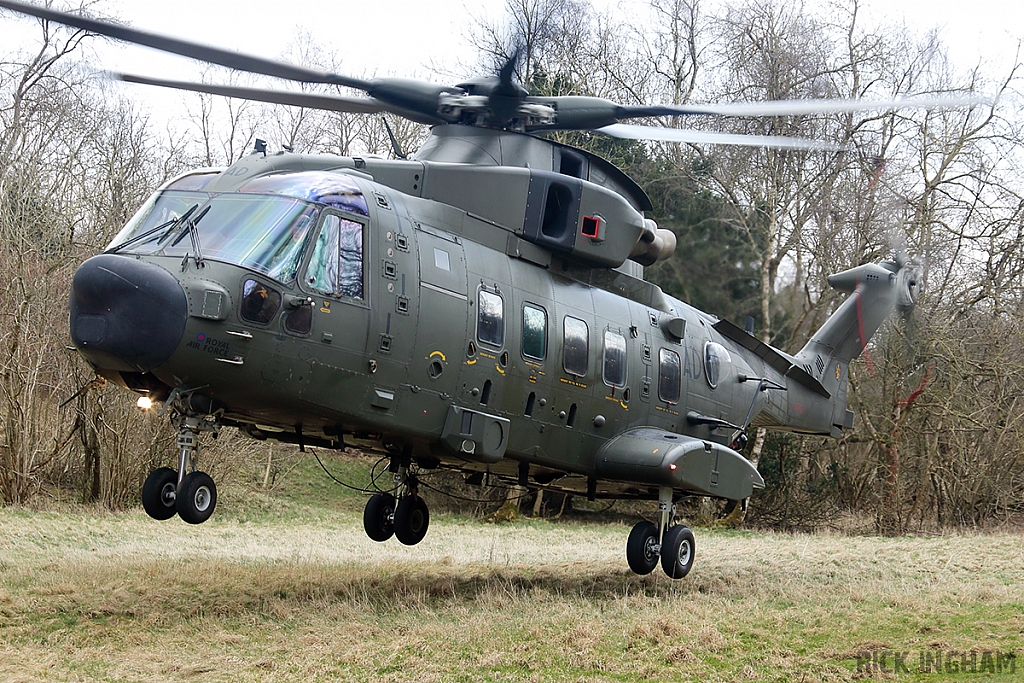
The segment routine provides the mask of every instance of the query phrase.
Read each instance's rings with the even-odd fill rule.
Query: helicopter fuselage
[[[72,335],[83,354],[103,373],[134,389],[165,400],[171,391],[202,396],[209,411],[253,436],[307,444],[405,450],[423,465],[441,464],[600,497],[656,497],[658,485],[739,500],[762,482],[754,469],[728,445],[750,424],[831,435],[851,420],[845,409],[845,362],[794,382],[791,375],[809,371],[746,333],[661,293],[629,258],[650,229],[636,205],[644,200],[610,173],[598,174],[605,186],[552,170],[419,159],[408,161],[254,153],[225,170],[191,173],[164,186],[103,254],[85,263],[76,278],[76,290],[124,287],[127,279],[163,280],[168,301],[93,292],[105,312],[72,303]],[[152,356],[154,335],[169,343],[167,357],[139,358],[113,348],[97,329],[134,328],[137,347]],[[171,321],[143,335],[147,308]],[[680,465],[696,452],[702,454],[695,473]],[[172,225],[149,238],[132,243],[159,223]],[[568,153],[544,142],[548,154]],[[111,311],[113,299],[127,308]]]

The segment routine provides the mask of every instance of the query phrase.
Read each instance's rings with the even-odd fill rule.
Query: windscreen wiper
[[[192,245],[195,255],[194,257],[197,269],[205,266],[201,250],[200,239],[197,227],[198,224],[205,216],[210,211],[211,205],[207,205],[199,214],[195,219],[186,221],[184,230],[182,232],[171,246],[176,245],[183,237],[186,232],[190,235]],[[182,271],[186,267],[189,256],[187,252],[182,262]]]
[[[122,243],[104,252],[108,254],[114,254],[126,247],[140,242],[166,228],[166,230],[157,241],[162,241],[178,225],[185,220],[198,208],[199,204],[193,204],[186,212],[179,216],[159,225],[152,229],[144,233]]]

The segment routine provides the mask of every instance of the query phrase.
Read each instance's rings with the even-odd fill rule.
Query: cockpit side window
[[[270,322],[280,306],[282,298],[281,293],[275,289],[253,279],[246,279],[243,285],[243,298],[241,303],[240,314],[243,319],[249,322],[264,325]]]
[[[323,295],[363,299],[363,227],[361,223],[344,218],[336,214],[328,213],[325,217],[312,255],[306,272],[306,284],[315,292]]]

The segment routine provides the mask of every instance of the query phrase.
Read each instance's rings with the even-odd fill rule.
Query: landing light
[[[137,402],[137,407],[143,411],[147,411],[151,409],[153,404],[152,400],[147,396],[140,396]]]

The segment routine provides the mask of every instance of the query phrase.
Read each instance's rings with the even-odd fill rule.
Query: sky
[[[95,7],[137,27],[270,58],[278,58],[301,33],[308,33],[315,44],[341,57],[341,73],[356,76],[389,75],[444,80],[433,73],[461,74],[476,60],[468,36],[475,20],[501,18],[505,0],[332,0],[175,0],[172,4],[150,0],[100,0]],[[999,72],[1007,72],[1014,61],[1018,39],[1024,36],[1024,4],[1000,0],[861,0],[868,22],[904,22],[920,33],[938,27],[956,63],[967,68],[983,61]],[[108,44],[97,50],[97,68],[168,78],[188,79],[197,77],[200,67],[192,60],[161,54],[145,48]],[[132,97],[170,115],[184,109],[180,95],[142,86],[123,86],[146,95]],[[0,14],[0,51],[19,37],[34,35],[31,20]],[[602,8],[643,4],[641,0],[593,0]],[[56,7],[71,7],[75,0],[53,0]],[[807,5],[821,5],[823,0],[807,0]],[[713,0],[706,11],[714,12]]]
[[[893,21],[905,21],[908,25],[922,32],[935,28],[940,29],[940,35],[949,48],[955,62],[966,67],[981,63],[1013,65],[1019,41],[1024,38],[1024,6],[1010,0],[894,0],[887,2],[876,0],[868,4],[869,17],[887,18]]]

